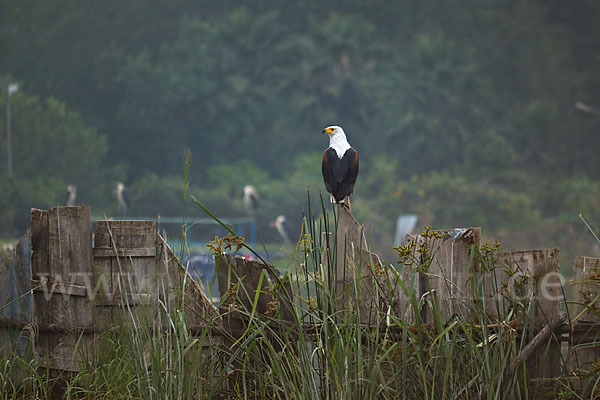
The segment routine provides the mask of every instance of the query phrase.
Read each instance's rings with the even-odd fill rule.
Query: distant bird
[[[64,202],[65,206],[66,206],[70,207],[75,206],[77,195],[77,188],[74,184],[70,184],[67,186],[66,193]]]
[[[128,209],[130,202],[128,194],[123,183],[119,182],[115,186],[113,192],[113,196],[117,199],[120,208],[122,212],[122,216],[125,217],[127,216]]]
[[[282,239],[285,245],[287,245],[291,243],[290,239],[287,232],[287,228],[288,226],[286,221],[286,217],[284,215],[280,215],[269,225],[273,228],[276,229],[276,230]]]
[[[600,116],[600,109],[597,108],[585,103],[581,101],[577,101],[574,103],[574,107],[579,110],[584,112],[591,113],[597,116]]]
[[[6,253],[6,255],[7,255],[11,254],[14,250],[14,248],[12,244],[7,243],[2,246],[2,251]]]
[[[255,186],[247,185],[243,187],[243,199],[244,207],[249,215],[254,215],[258,206],[260,201],[260,197],[254,187]]]
[[[327,134],[330,140],[329,147],[324,151],[322,162],[322,174],[326,189],[331,195],[333,203],[343,204],[350,211],[350,201],[349,196],[353,193],[354,187],[359,171],[359,160],[357,151],[351,147],[346,138],[344,130],[338,126],[329,126],[322,131],[322,134]]]

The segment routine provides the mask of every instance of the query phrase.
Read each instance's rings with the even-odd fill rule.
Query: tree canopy
[[[435,226],[478,224],[496,230],[512,230],[550,218],[573,220],[580,209],[597,219],[600,116],[573,106],[577,102],[599,107],[600,5],[591,0],[483,1],[479,0],[401,1],[302,1],[220,2],[183,0],[167,3],[156,0],[100,3],[32,0],[0,3],[0,71],[24,88],[15,98],[15,129],[21,132],[15,158],[21,170],[14,179],[33,181],[49,176],[59,185],[77,181],[90,203],[101,210],[111,210],[110,188],[118,178],[136,189],[139,211],[181,213],[181,198],[147,186],[164,185],[171,192],[183,168],[182,151],[188,145],[194,154],[192,185],[199,194],[215,201],[218,213],[242,213],[239,186],[248,181],[268,193],[278,212],[298,216],[305,196],[297,196],[311,184],[315,193],[321,189],[318,152],[327,146],[319,133],[325,125],[341,124],[361,156],[361,173],[356,189],[356,211],[390,235],[396,215],[409,212],[431,215]],[[22,206],[34,205],[33,200],[23,199]]]

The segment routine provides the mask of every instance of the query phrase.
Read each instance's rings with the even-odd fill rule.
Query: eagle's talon
[[[342,206],[348,210],[348,212],[351,212],[350,199],[348,196],[347,198],[345,198],[341,204]]]

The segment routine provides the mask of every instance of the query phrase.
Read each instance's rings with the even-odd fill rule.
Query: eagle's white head
[[[343,157],[344,153],[351,147],[346,138],[344,130],[339,126],[330,126],[322,130],[322,134],[328,134],[330,141],[330,147],[334,149],[339,157]]]
[[[323,129],[322,134],[327,134],[330,138],[333,137],[341,136],[345,137],[345,133],[343,129],[339,126],[330,126]]]

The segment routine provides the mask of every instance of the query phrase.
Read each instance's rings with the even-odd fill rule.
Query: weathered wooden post
[[[32,282],[34,310],[33,322],[41,332],[35,346],[40,366],[56,370],[75,371],[81,359],[80,355],[86,353],[85,348],[89,343],[89,332],[84,331],[92,325],[92,305],[88,296],[87,288],[92,275],[92,249],[91,210],[89,206],[51,208],[49,211],[31,209]],[[78,342],[80,346],[80,351],[74,351]],[[84,332],[80,341],[79,332]]]
[[[468,302],[472,299],[469,282],[471,271],[476,267],[477,262],[472,253],[472,246],[479,248],[482,228],[474,227],[441,231],[448,234],[436,244],[430,244],[434,257],[426,275],[427,276],[428,290],[433,291],[439,302],[441,320],[444,322],[456,315],[466,320],[469,314]]]
[[[495,272],[496,286],[499,290],[495,298],[487,298],[486,311],[490,318],[503,321],[509,310],[510,302],[522,301],[530,304],[533,309],[533,323],[531,327],[536,332],[548,325],[559,315],[560,305],[562,299],[560,278],[559,249],[530,250],[498,253]],[[548,378],[559,376],[561,368],[560,342],[551,336],[547,345],[542,345],[528,361],[527,365],[531,376]]]
[[[231,330],[236,331],[243,329],[247,318],[247,314],[253,307],[253,303],[256,298],[256,313],[269,316],[276,320],[293,321],[293,308],[294,295],[289,276],[281,282],[283,286],[279,286],[278,272],[271,266],[257,260],[250,260],[240,256],[233,256],[224,253],[220,257],[216,257],[218,282],[221,299],[220,309],[225,323]]]
[[[360,312],[361,321],[365,323],[374,322],[379,309],[377,289],[377,273],[382,269],[382,264],[377,255],[370,252],[366,242],[363,226],[356,221],[348,209],[342,206],[336,206],[337,221],[331,223],[330,232],[324,232],[322,241],[324,245],[323,258],[323,264],[326,280],[329,284],[330,294],[340,309],[346,310],[348,316],[353,312]],[[356,299],[356,293],[360,298]]]
[[[0,353],[16,351],[22,353],[30,347],[26,339],[20,333],[21,329],[32,320],[33,312],[33,303],[31,293],[31,234],[29,229],[21,238],[14,250],[1,261],[0,266]]]
[[[572,293],[574,300],[570,307],[573,323],[572,339],[569,345],[568,367],[575,377],[581,378],[589,377],[590,371],[596,369],[600,355],[600,338],[598,334],[600,322],[600,300],[596,299],[600,294],[600,258],[578,256],[575,260],[574,267],[574,289]],[[586,385],[582,382],[581,386]]]
[[[486,313],[491,319],[502,320],[510,310],[510,301],[529,300],[535,305],[534,316],[536,325],[541,326],[552,320],[554,316],[558,315],[561,298],[559,266],[559,249],[544,249],[542,250],[529,250],[498,253],[495,265],[495,270],[490,275],[487,283],[488,295],[485,300]]]
[[[443,323],[456,315],[467,321],[469,317],[469,309],[468,304],[472,299],[472,294],[470,290],[470,283],[471,271],[476,268],[477,262],[473,256],[472,251],[473,246],[479,246],[481,235],[481,227],[449,229],[439,230],[445,235],[441,238],[431,237],[424,237],[420,234],[414,235],[407,235],[407,241],[414,240],[418,247],[423,244],[427,247],[431,258],[429,266],[421,266],[427,271],[421,271],[414,276],[412,287],[418,300],[427,295],[433,297],[439,306],[440,317]],[[414,273],[413,268],[405,266],[402,272],[402,280],[408,286]],[[424,322],[432,322],[432,309],[424,309],[421,316]],[[414,256],[417,260],[421,256],[415,248]],[[407,308],[409,300],[404,298],[402,302]]]

